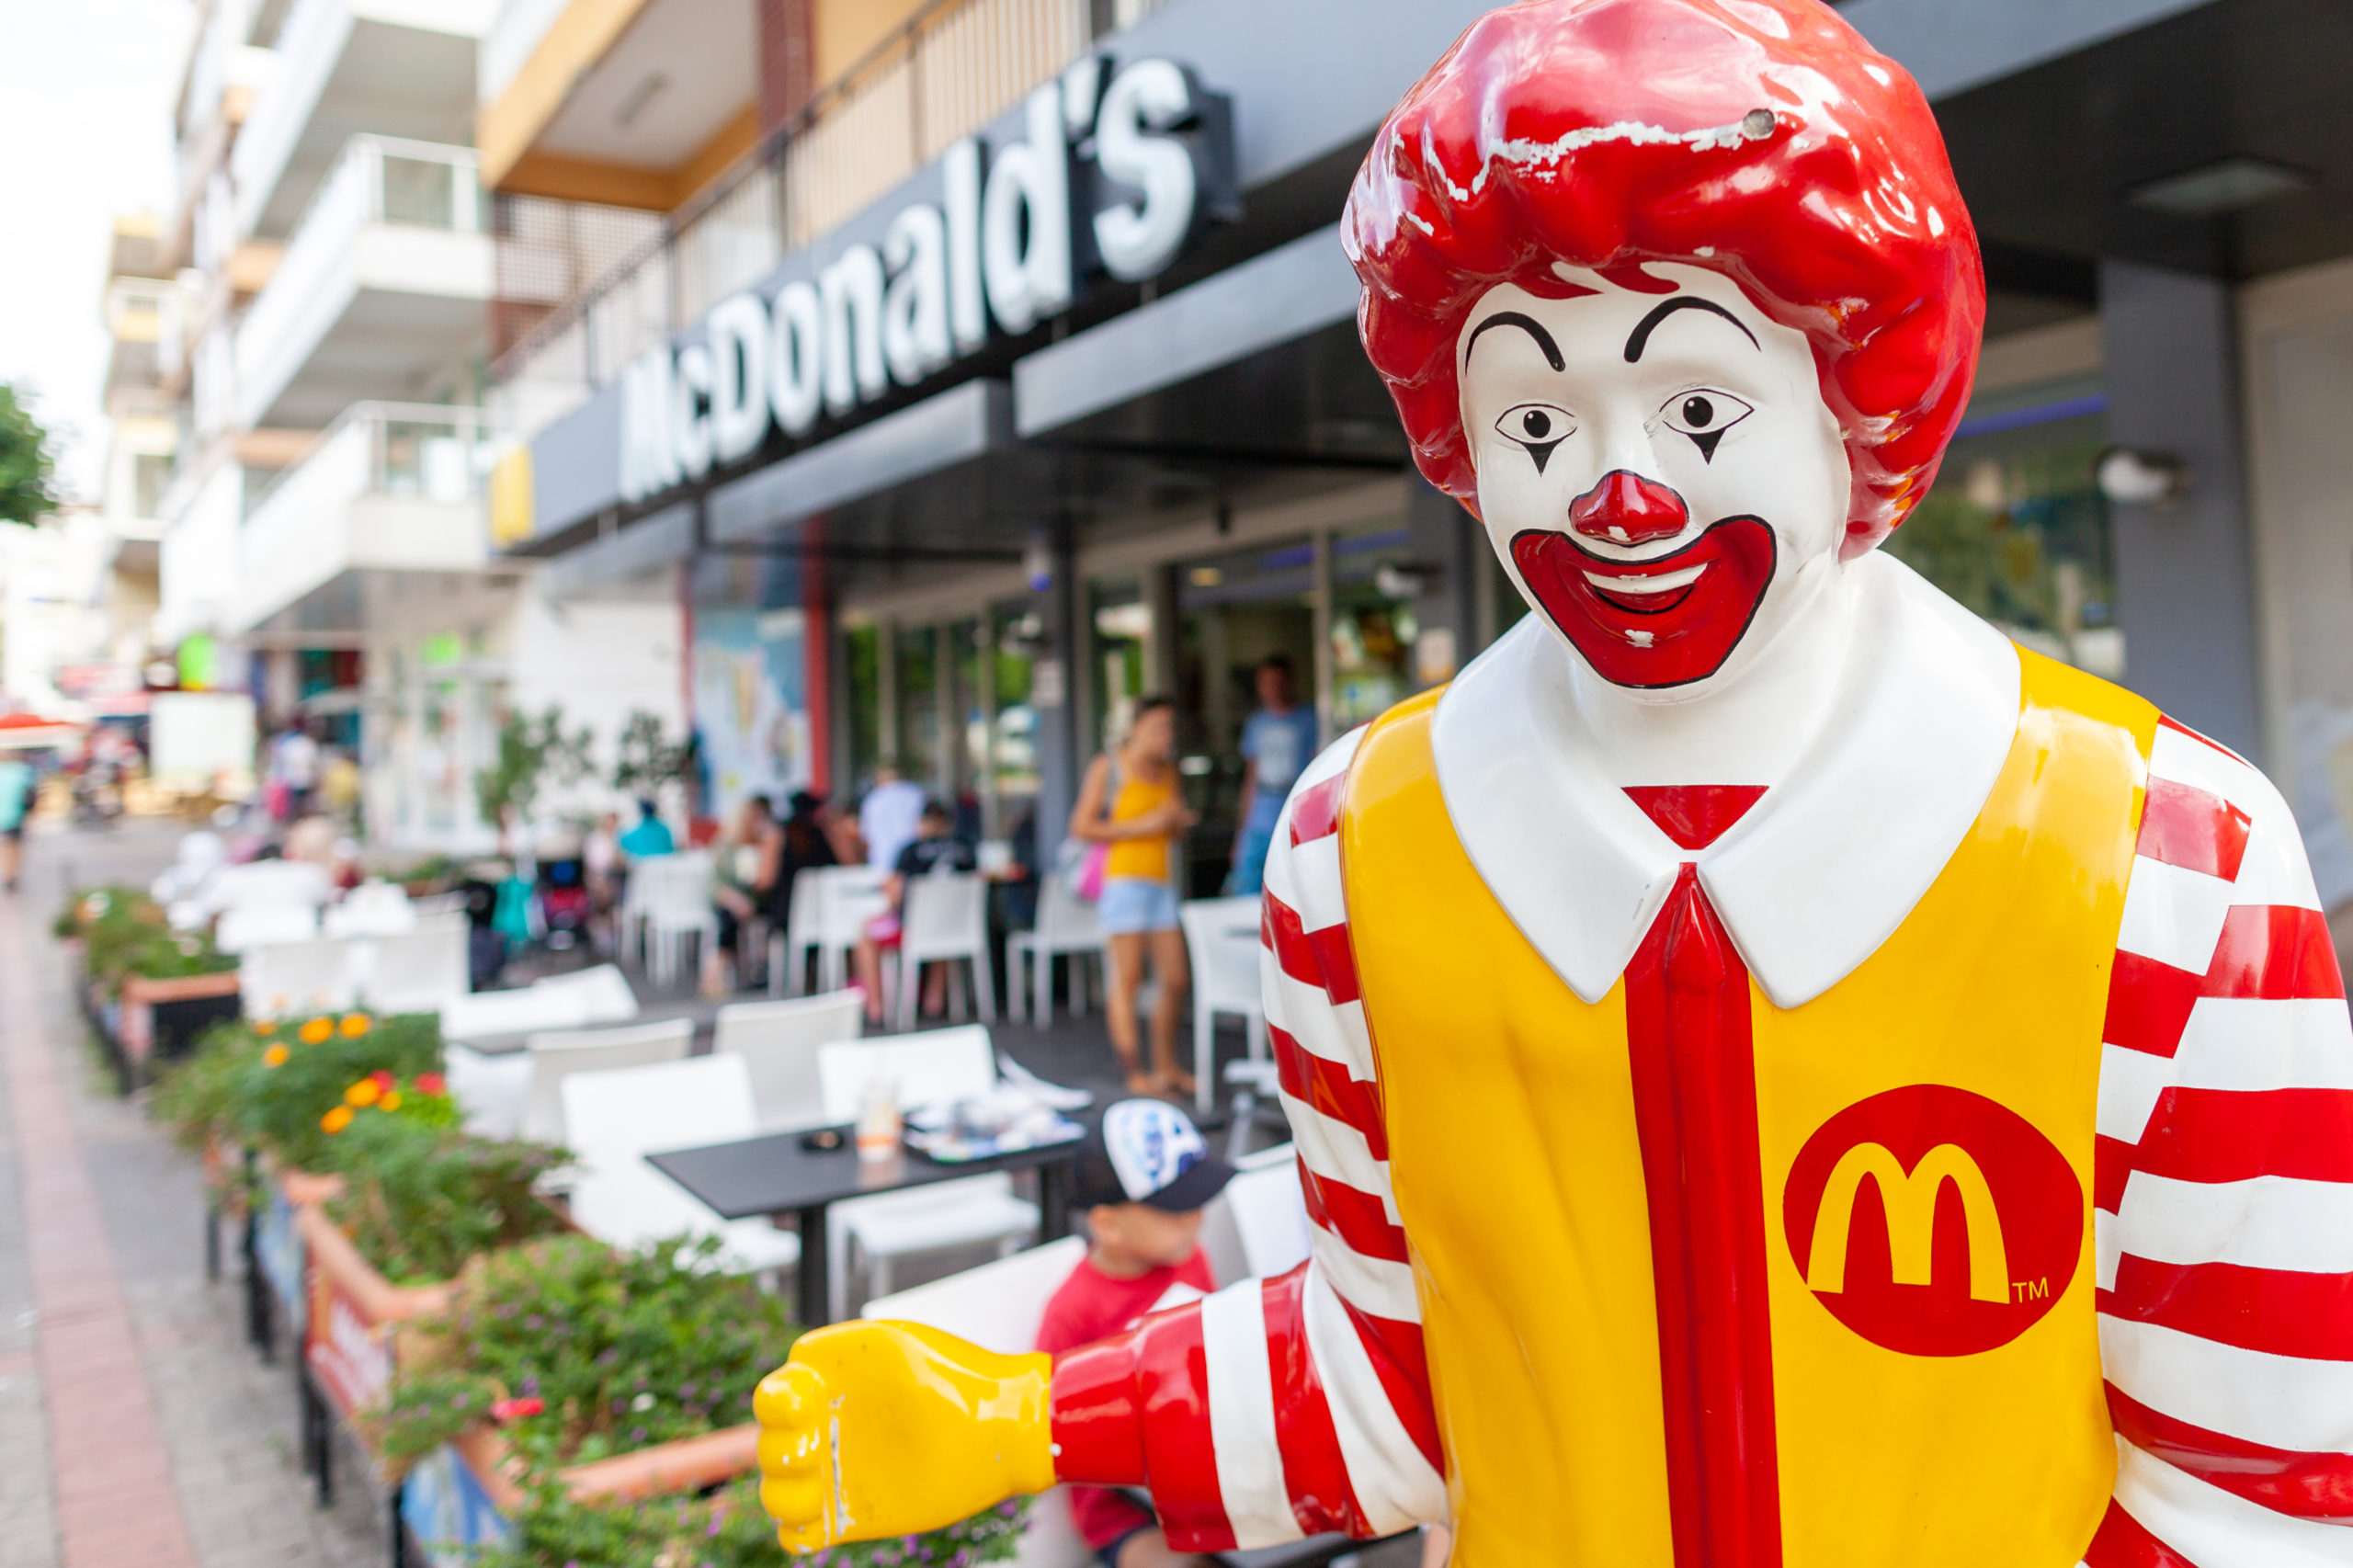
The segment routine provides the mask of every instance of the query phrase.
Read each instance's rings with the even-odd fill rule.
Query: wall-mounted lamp
[[[2188,493],[2194,482],[2194,472],[2180,459],[2169,454],[2114,447],[2100,456],[2095,467],[2096,481],[2102,494],[2113,504],[2168,506]]]
[[[1383,597],[1398,601],[1415,599],[1428,592],[1441,574],[1441,568],[1431,562],[1405,562],[1381,564],[1376,569],[1373,579],[1374,587]]]

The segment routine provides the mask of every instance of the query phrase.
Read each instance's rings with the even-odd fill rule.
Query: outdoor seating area
[[[916,879],[904,893],[897,961],[884,965],[887,1032],[870,1028],[867,994],[847,981],[883,898],[882,881],[860,867],[803,873],[786,926],[745,946],[767,960],[738,999],[713,1006],[678,994],[711,939],[706,857],[692,851],[638,863],[608,962],[522,945],[506,952],[506,988],[469,989],[478,925],[464,908],[377,880],[339,893],[300,870],[216,864],[199,847],[143,896],[120,889],[78,901],[85,965],[97,962],[108,919],[153,922],[211,956],[225,1000],[241,1017],[151,1065],[161,1114],[204,1148],[215,1186],[210,1232],[233,1222],[244,1271],[248,1338],[266,1356],[294,1344],[299,1450],[323,1503],[338,1484],[336,1450],[355,1448],[398,1477],[389,1496],[404,1552],[438,1553],[494,1528],[448,1503],[477,1483],[516,1520],[530,1505],[483,1477],[480,1444],[461,1432],[426,1456],[406,1455],[381,1412],[405,1408],[411,1325],[439,1324],[468,1297],[471,1248],[491,1259],[586,1244],[682,1272],[677,1290],[745,1289],[798,1326],[886,1314],[959,1329],[981,1344],[1029,1348],[1046,1302],[1084,1253],[1072,1183],[1084,1122],[1117,1096],[1096,994],[1109,961],[1088,905],[1051,883],[1035,930],[992,931],[987,883],[971,872]],[[1242,1169],[1203,1214],[1202,1244],[1219,1282],[1287,1271],[1306,1259],[1310,1225],[1290,1145],[1246,1113],[1226,1128],[1223,1147]],[[1242,1021],[1241,1079],[1267,1051],[1256,999],[1256,899],[1183,905],[1195,972],[1194,1047],[1208,1108],[1219,1022]],[[424,1244],[402,1233],[423,1220],[380,1166],[409,1112],[445,1131],[412,1134],[476,1173],[480,1204],[510,1216],[494,1233]],[[1014,1560],[1031,1568],[1077,1568],[1093,1559],[1054,1494],[1022,1510]],[[717,1426],[692,1464],[657,1445],[644,1463],[715,1486],[745,1474],[749,1443]],[[942,1026],[918,1016],[925,969],[947,966]],[[1266,1561],[1312,1564],[1351,1550],[1332,1537]],[[424,1285],[398,1278],[434,1257]],[[759,1353],[780,1361],[790,1330]],[[1020,1017],[999,1017],[1000,983]],[[191,1089],[215,1074],[235,1088]],[[1034,1042],[1025,1064],[1006,1043]]]

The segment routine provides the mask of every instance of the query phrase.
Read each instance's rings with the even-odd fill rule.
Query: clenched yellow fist
[[[888,1321],[845,1323],[808,1333],[796,1343],[786,1364],[762,1380],[756,1395],[763,1499],[786,1549],[807,1553],[845,1541],[882,1539],[938,1529],[1017,1494],[1041,1492],[1055,1483],[1048,1412],[1049,1355],[999,1355],[926,1326]]]

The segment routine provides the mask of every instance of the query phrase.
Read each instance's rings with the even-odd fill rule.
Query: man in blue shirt
[[[1287,656],[1275,653],[1262,662],[1255,672],[1259,708],[1244,725],[1240,749],[1245,761],[1238,832],[1229,888],[1234,896],[1256,894],[1260,891],[1266,861],[1278,818],[1294,781],[1317,753],[1318,727],[1313,710],[1297,703],[1293,666]]]
[[[668,827],[658,816],[653,800],[647,799],[639,801],[640,816],[637,823],[618,836],[617,846],[631,861],[674,853],[675,840]]]

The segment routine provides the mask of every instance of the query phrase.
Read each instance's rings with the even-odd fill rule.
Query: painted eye
[[[1702,389],[1679,394],[1661,411],[1664,424],[1693,439],[1705,460],[1711,460],[1714,450],[1725,433],[1754,411],[1752,404],[1722,392]]]
[[[1574,430],[1574,417],[1558,406],[1527,403],[1506,411],[1496,421],[1496,432],[1526,449],[1541,474],[1554,449]]]

